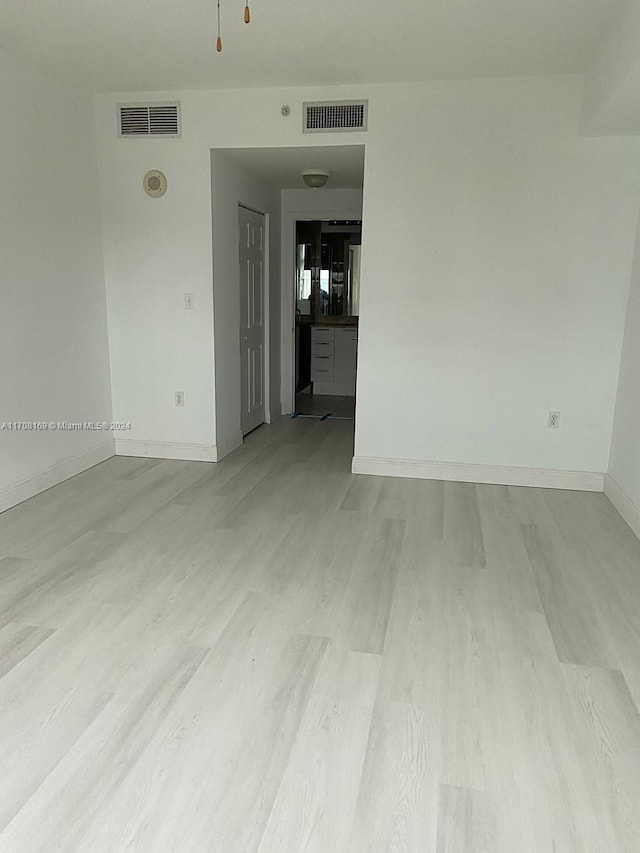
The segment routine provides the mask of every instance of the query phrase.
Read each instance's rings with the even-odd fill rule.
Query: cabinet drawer
[[[317,355],[321,356],[326,355],[333,355],[335,345],[333,340],[322,340],[318,341],[314,340],[312,343],[312,355]]]
[[[320,355],[312,354],[311,363],[311,370],[312,374],[317,371],[321,371],[325,376],[328,372],[333,377],[334,367],[334,359],[333,355]]]
[[[334,339],[336,343],[340,342],[344,345],[355,344],[357,345],[358,337],[358,329],[353,327],[337,328],[334,333]]]
[[[310,375],[311,381],[316,382],[333,382],[333,370],[328,368],[318,368],[312,367]]]
[[[326,328],[314,326],[312,329],[312,342],[329,341],[333,344],[334,338],[334,328]]]

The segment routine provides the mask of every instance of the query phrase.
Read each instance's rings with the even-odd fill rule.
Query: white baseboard
[[[161,459],[172,459],[188,461],[200,461],[213,462],[217,461],[217,451],[215,445],[138,440],[124,439],[116,439],[116,455],[122,456],[147,457]]]
[[[213,445],[191,443],[169,442],[122,439],[116,439],[115,446],[115,455],[191,461],[218,462],[242,444],[242,434],[237,435]]]
[[[464,482],[602,492],[604,488],[604,474],[595,472],[587,472],[457,463],[450,463],[414,460],[355,456],[352,461],[352,473],[418,479],[429,479]]]
[[[615,508],[638,538],[640,538],[640,509],[628,496],[622,489],[617,482],[610,474],[605,475],[604,490],[605,494]]]
[[[100,463],[113,456],[115,452],[114,441],[110,440],[97,447],[66,460],[35,475],[12,485],[0,491],[0,513]]]

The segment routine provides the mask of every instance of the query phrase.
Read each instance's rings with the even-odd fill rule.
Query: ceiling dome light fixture
[[[318,169],[308,169],[300,172],[301,177],[306,185],[311,188],[317,189],[325,186],[331,174],[329,171]]]
[[[221,22],[221,0],[217,0],[217,32],[216,49],[218,53],[222,52]],[[251,20],[251,14],[249,4],[249,0],[245,0],[244,12],[243,19],[245,24],[249,24]]]

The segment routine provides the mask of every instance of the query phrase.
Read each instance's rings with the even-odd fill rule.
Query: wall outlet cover
[[[555,429],[559,428],[560,422],[560,412],[556,411],[550,411],[548,417],[548,427]]]

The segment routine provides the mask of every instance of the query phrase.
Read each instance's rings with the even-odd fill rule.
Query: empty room
[[[247,0],[3,2],[0,21],[0,853],[638,853],[640,846],[640,6],[633,0],[486,0],[323,3]]]

